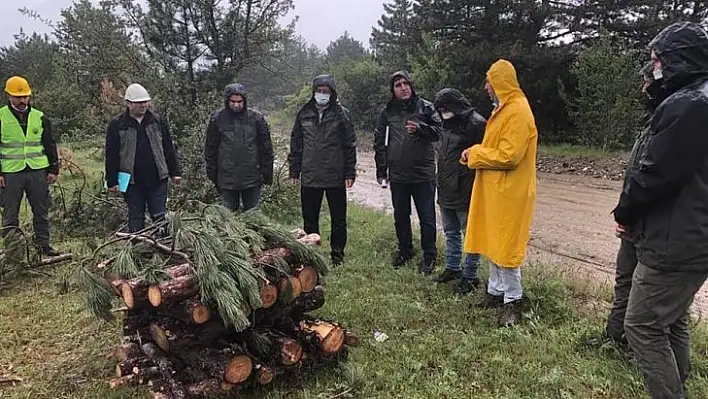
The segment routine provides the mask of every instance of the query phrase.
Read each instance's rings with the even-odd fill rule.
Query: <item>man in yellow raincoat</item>
[[[533,115],[526,97],[519,85],[515,69],[511,63],[505,60],[498,60],[488,69],[485,89],[496,106],[487,123],[484,138],[481,144],[472,146],[463,152],[461,161],[477,171],[472,193],[464,248],[464,252],[483,254],[491,263],[486,298],[479,305],[483,307],[504,307],[499,321],[502,326],[513,326],[521,320],[520,301],[523,293],[520,268],[524,259],[529,238],[536,193],[536,173],[537,131]]]

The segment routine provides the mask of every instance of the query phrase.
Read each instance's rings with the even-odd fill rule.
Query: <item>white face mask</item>
[[[659,80],[663,78],[662,68],[655,68],[653,71],[653,76],[655,80]]]
[[[314,98],[315,96],[315,100],[318,105],[325,105],[329,103],[330,99],[330,94],[319,93],[315,93]]]
[[[448,120],[454,117],[456,115],[452,112],[448,111],[444,112],[442,112],[441,115],[444,120]]]

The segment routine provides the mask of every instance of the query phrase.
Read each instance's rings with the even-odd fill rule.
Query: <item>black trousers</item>
[[[309,187],[301,186],[301,204],[304,223],[304,229],[307,234],[315,233],[319,234],[319,218],[323,197],[326,196],[330,212],[331,226],[330,241],[332,260],[342,260],[344,256],[344,251],[347,239],[347,222],[346,218],[347,206],[347,196],[345,187],[325,188]]]
[[[638,263],[636,252],[636,248],[633,242],[628,240],[622,239],[619,251],[617,255],[615,284],[614,289],[614,301],[606,325],[606,334],[614,339],[619,340],[623,338],[624,334],[624,322],[632,284],[633,275]]]

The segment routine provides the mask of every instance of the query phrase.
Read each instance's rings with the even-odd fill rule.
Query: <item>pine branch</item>
[[[116,294],[105,279],[89,270],[83,263],[76,269],[74,277],[77,283],[83,290],[86,294],[86,298],[87,310],[96,317],[109,321],[113,320],[115,316],[111,313],[112,305],[112,301]]]
[[[150,245],[164,253],[171,255],[175,255],[180,257],[184,260],[189,261],[189,256],[183,252],[177,250],[173,250],[165,245],[159,243],[152,238],[144,236],[127,233],[121,233],[119,232],[114,235],[120,238],[127,239],[130,241],[136,241],[145,243]]]

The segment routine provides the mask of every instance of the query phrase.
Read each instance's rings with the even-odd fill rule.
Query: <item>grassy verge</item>
[[[565,144],[558,144],[554,145],[544,144],[539,145],[539,153],[543,155],[554,156],[558,156],[581,157],[600,160],[603,159],[614,158],[622,156],[626,152],[617,150],[607,151],[601,149],[588,147]]]
[[[550,268],[534,265],[527,268],[524,275],[528,304],[523,325],[513,329],[495,328],[496,314],[491,310],[477,310],[470,306],[479,294],[458,300],[452,296],[453,286],[431,284],[410,267],[396,272],[389,265],[389,255],[394,249],[393,223],[390,217],[351,205],[347,261],[344,267],[334,269],[326,281],[327,303],[318,313],[335,318],[362,336],[362,345],[352,350],[348,363],[340,370],[331,370],[286,384],[279,382],[261,391],[246,393],[240,397],[293,398],[361,397],[366,398],[624,398],[643,397],[642,380],[636,366],[611,348],[586,348],[582,343],[586,336],[599,332],[605,313],[592,306],[598,293],[591,284],[574,282]],[[0,387],[0,396],[4,398],[123,398],[146,397],[140,390],[109,391],[104,380],[112,375],[114,364],[109,352],[120,339],[117,325],[95,321],[82,311],[81,293],[66,290],[60,278],[26,278],[4,288],[0,294],[0,376],[20,376],[24,381],[15,388]],[[693,397],[708,397],[708,336],[703,326],[694,329],[694,376],[689,383]],[[381,344],[371,338],[374,328],[385,332],[390,338]],[[55,270],[59,276],[67,267]]]

